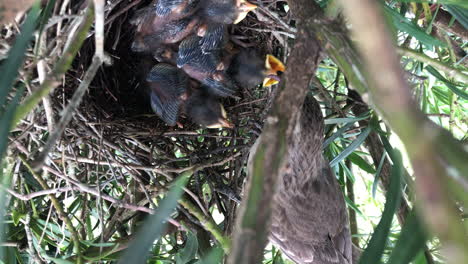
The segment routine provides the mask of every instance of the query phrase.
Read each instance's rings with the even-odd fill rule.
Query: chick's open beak
[[[238,5],[239,11],[238,17],[235,19],[234,24],[236,24],[243,20],[247,15],[249,12],[257,8],[257,5],[250,3],[249,2],[244,0],[240,0]]]
[[[234,124],[233,124],[227,120],[227,114],[222,104],[220,104],[221,112],[222,117],[219,118],[216,123],[215,123],[211,125],[207,126],[207,128],[233,128],[234,126]]]
[[[217,122],[214,124],[207,126],[207,128],[232,128],[235,126],[232,123],[227,120],[223,118],[219,118]]]
[[[266,87],[276,84],[280,81],[278,74],[285,71],[285,65],[277,58],[272,55],[268,54],[265,61],[266,75],[263,82],[263,86]]]

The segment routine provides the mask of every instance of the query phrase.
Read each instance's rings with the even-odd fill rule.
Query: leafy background
[[[237,128],[231,131],[211,131],[189,125],[182,130],[168,129],[143,107],[136,107],[138,97],[133,94],[139,78],[131,77],[141,65],[133,63],[135,55],[127,52],[132,29],[126,29],[133,9],[149,4],[144,1],[124,2],[115,0],[103,5],[103,1],[94,1],[96,11],[102,6],[106,24],[104,34],[106,42],[104,49],[114,61],[113,66],[103,66],[92,75],[88,70],[89,65],[101,65],[104,61],[94,64],[93,53],[100,53],[89,32],[100,35],[98,26],[91,26],[94,16],[93,1],[49,1],[35,4],[28,12],[18,16],[16,23],[2,26],[0,42],[0,157],[2,161],[0,201],[7,206],[1,208],[0,257],[4,263],[127,263],[148,258],[148,263],[220,263],[225,257],[225,251],[230,247],[237,207],[246,175],[245,166],[249,148],[259,134],[274,91],[260,89],[244,93],[240,102],[228,101],[224,102]],[[446,263],[440,240],[425,226],[423,217],[414,208],[414,175],[404,145],[366,101],[366,96],[352,91],[353,80],[339,59],[340,46],[333,46],[320,64],[309,91],[321,101],[327,126],[324,150],[341,185],[348,206],[354,244],[364,250],[360,263]],[[393,33],[415,104],[431,120],[451,133],[463,147],[467,141],[467,78],[468,6],[464,0],[445,0],[432,4],[425,1],[381,1],[385,17]],[[235,28],[233,32],[247,36],[263,50],[287,56],[294,31],[287,3],[283,1],[264,1],[262,9]],[[40,171],[36,169],[39,155],[55,130],[63,109],[83,84],[88,91],[59,142],[46,154],[49,158]],[[466,171],[462,172],[460,184],[448,186],[457,195],[453,200],[458,212],[457,221],[466,221]],[[269,244],[264,251],[264,263],[291,263]],[[339,22],[341,10],[335,1],[319,1],[324,12]],[[323,23],[321,30],[328,30]],[[347,33],[343,23],[342,32]]]

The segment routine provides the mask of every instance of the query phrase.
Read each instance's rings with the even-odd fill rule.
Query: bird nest
[[[272,100],[275,88],[260,88],[238,91],[240,99],[224,98],[222,102],[230,120],[236,126],[231,129],[205,129],[187,120],[182,120],[183,128],[177,126],[169,127],[152,112],[148,98],[140,90],[145,74],[140,67],[142,60],[154,60],[146,55],[134,53],[130,48],[135,28],[129,22],[136,11],[149,5],[149,1],[115,1],[108,1],[105,16],[105,50],[113,59],[112,66],[102,66],[90,86],[80,106],[62,136],[62,140],[49,154],[48,172],[52,172],[50,180],[59,185],[63,184],[61,176],[68,175],[86,185],[97,187],[97,182],[105,193],[115,197],[123,197],[121,204],[128,209],[141,210],[141,206],[148,206],[153,197],[175,177],[184,171],[193,170],[195,176],[187,188],[201,207],[209,208],[215,203],[227,221],[225,229],[232,225],[232,210],[239,201],[239,196],[246,173],[244,166],[251,146],[261,131],[263,122]],[[287,53],[288,36],[285,27],[289,18],[282,1],[264,1],[264,4],[240,23],[229,28],[230,38],[235,45],[254,48],[263,54],[272,53],[284,60]],[[63,84],[50,95],[53,114],[57,117],[82,81],[91,62],[95,47],[94,38],[88,37],[63,80]],[[45,114],[34,116],[34,122],[23,122],[18,129],[34,134],[31,139],[17,144],[32,144],[36,149],[44,144],[47,127]],[[86,3],[72,0],[68,9],[70,14],[76,14]],[[210,200],[205,198],[205,185],[211,190]],[[105,236],[110,237],[114,231],[109,225]],[[80,185],[75,190],[86,192],[86,188]],[[62,28],[73,27],[66,24],[68,20],[63,20]],[[108,194],[110,185],[115,193]]]

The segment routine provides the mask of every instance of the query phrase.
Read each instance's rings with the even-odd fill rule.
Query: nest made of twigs
[[[105,52],[113,58],[113,65],[101,67],[90,86],[78,110],[64,132],[60,141],[49,154],[49,161],[43,168],[50,173],[48,177],[49,183],[58,186],[70,185],[69,178],[79,181],[70,189],[82,193],[89,193],[91,188],[100,188],[102,197],[111,204],[116,202],[109,197],[122,197],[118,207],[129,209],[128,213],[123,213],[125,209],[112,209],[103,232],[106,241],[118,231],[115,227],[135,215],[135,211],[146,211],[153,198],[179,173],[193,169],[194,179],[186,189],[201,208],[209,208],[215,203],[226,220],[225,231],[229,231],[233,221],[233,209],[238,202],[246,174],[244,167],[251,146],[261,131],[263,121],[271,103],[275,88],[260,88],[238,91],[239,100],[227,98],[222,101],[230,119],[236,126],[232,129],[204,129],[184,119],[182,128],[168,126],[151,111],[149,100],[141,90],[146,72],[142,67],[142,62],[152,64],[157,63],[149,55],[133,53],[130,48],[135,28],[129,22],[136,10],[149,5],[150,1],[129,1],[114,0],[107,3],[105,13]],[[63,78],[62,83],[49,97],[50,105],[38,110],[16,128],[17,133],[12,140],[19,151],[29,157],[34,157],[46,141],[49,129],[44,109],[49,111],[57,120],[82,80],[91,62],[96,47],[91,33],[72,63],[72,67]],[[288,35],[286,26],[289,18],[284,9],[285,1],[256,1],[262,6],[237,25],[233,25],[229,30],[233,43],[245,47],[253,47],[262,54],[272,53],[284,59],[288,52]],[[46,71],[53,68],[53,61],[57,59],[74,30],[77,23],[76,17],[86,5],[86,1],[57,2],[49,27],[57,30],[47,30],[46,54],[51,57],[47,60]],[[26,65],[35,63],[33,59],[26,64],[24,75],[34,79],[33,84],[38,84],[37,73]],[[212,190],[211,198],[207,199],[202,189],[207,184]]]

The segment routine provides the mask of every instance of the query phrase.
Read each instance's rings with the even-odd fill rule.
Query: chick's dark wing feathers
[[[202,52],[200,47],[199,42],[201,38],[196,36],[192,36],[185,39],[180,43],[179,48],[177,62],[177,67],[181,67],[188,63],[192,61],[197,57],[202,55]]]
[[[171,14],[175,9],[179,8],[182,16],[184,16],[192,14],[196,9],[200,1],[201,0],[158,0],[156,6],[156,14],[159,16],[166,16]]]
[[[223,81],[218,81],[211,77],[207,78],[202,81],[206,86],[210,94],[213,94],[220,97],[226,97],[233,96],[237,90],[237,86],[228,76],[224,74],[225,77]]]
[[[209,53],[222,48],[227,41],[227,29],[225,25],[224,24],[216,23],[210,23],[212,24],[208,24],[205,35],[203,36],[199,42],[201,49],[203,53]]]
[[[151,105],[154,112],[164,121],[169,125],[175,125],[178,117],[179,109],[181,102],[180,96],[186,92],[189,84],[189,79],[181,70],[171,65],[163,63],[155,65],[147,76],[147,80],[151,89],[150,93]]]
[[[158,82],[164,89],[171,98],[176,98],[186,92],[189,81],[188,76],[183,72],[179,69],[169,64],[163,63],[159,63],[153,67],[147,77],[147,82]]]
[[[155,93],[151,91],[151,106],[153,110],[166,124],[170,126],[174,126],[175,125],[177,121],[180,103],[180,101],[168,101],[162,102],[160,97]]]
[[[188,17],[179,20],[171,21],[165,23],[159,28],[155,29],[149,34],[145,34],[143,38],[145,43],[149,43],[154,45],[154,43],[175,43],[180,41],[189,35],[193,29],[198,24],[198,20],[194,18]]]

